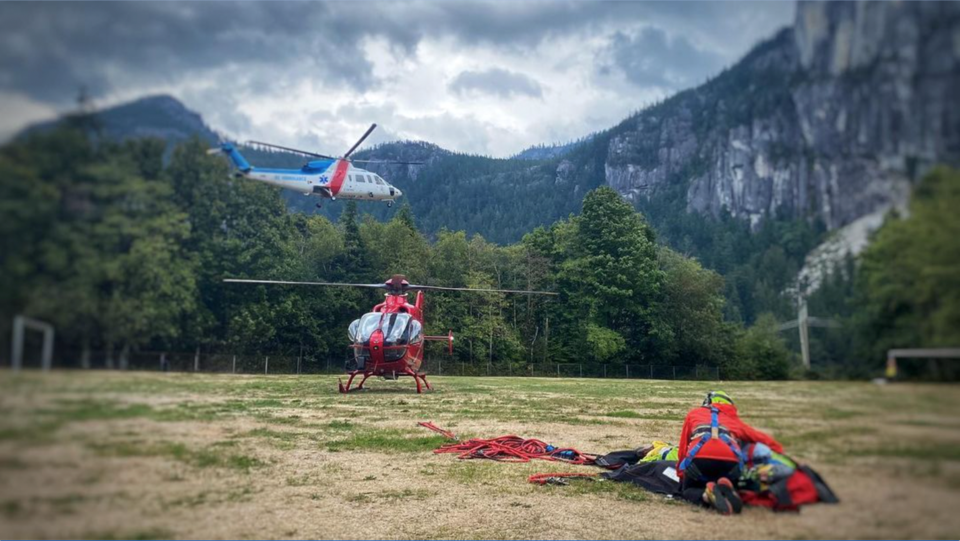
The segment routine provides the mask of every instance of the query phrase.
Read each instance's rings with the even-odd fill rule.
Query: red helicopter
[[[448,341],[448,352],[452,355],[454,338],[452,330],[445,336],[427,336],[423,334],[424,322],[424,290],[558,295],[554,292],[428,286],[410,284],[403,275],[398,274],[380,284],[362,284],[235,279],[226,279],[225,282],[238,283],[374,288],[387,290],[384,301],[350,324],[348,331],[354,355],[347,363],[345,368],[349,376],[347,384],[339,383],[339,392],[344,393],[364,389],[364,384],[370,376],[379,376],[385,379],[396,379],[401,376],[412,376],[416,382],[418,394],[422,392],[422,387],[432,390],[425,373],[420,371],[425,341]],[[414,305],[408,302],[409,290],[417,290]],[[351,388],[353,380],[359,375],[363,376],[356,387]]]

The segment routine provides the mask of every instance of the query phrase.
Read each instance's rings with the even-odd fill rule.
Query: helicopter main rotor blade
[[[350,287],[369,288],[373,288],[386,289],[386,284],[364,284],[342,283],[312,282],[285,281],[277,280],[236,279],[224,279],[223,281],[227,283],[265,284],[272,285],[297,285],[320,286]]]
[[[363,142],[377,126],[377,124],[373,123],[364,134],[346,153],[342,158],[348,158]]]
[[[277,145],[256,141],[248,141],[248,144],[252,144],[285,151],[318,158],[335,160],[337,158],[321,154]]]
[[[426,162],[416,161],[406,161],[384,160],[351,160],[352,163],[361,163],[384,164],[411,165],[424,165]]]
[[[520,290],[494,289],[472,288],[444,287],[438,286],[409,285],[408,288],[411,289],[445,291],[481,292],[486,293],[508,293],[521,294],[544,295],[556,296],[559,294],[555,292]]]

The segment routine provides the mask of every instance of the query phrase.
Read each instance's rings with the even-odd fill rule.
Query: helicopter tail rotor
[[[227,142],[223,142],[217,147],[206,150],[207,154],[211,155],[221,153],[226,155],[239,172],[244,173],[250,172],[253,168],[236,147],[233,143]]]

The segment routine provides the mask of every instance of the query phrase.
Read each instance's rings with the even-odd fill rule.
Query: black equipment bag
[[[601,477],[615,481],[632,483],[654,493],[672,496],[678,496],[680,492],[680,483],[677,473],[675,461],[655,461],[636,464],[627,464],[614,471],[603,473]]]

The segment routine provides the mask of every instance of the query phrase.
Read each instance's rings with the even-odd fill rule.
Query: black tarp
[[[601,477],[618,482],[629,482],[637,485],[651,492],[673,496],[678,496],[680,491],[680,484],[676,469],[676,461],[655,461],[632,464],[627,464],[613,471],[601,474]]]

